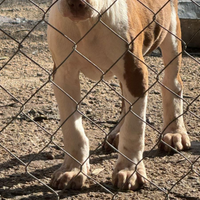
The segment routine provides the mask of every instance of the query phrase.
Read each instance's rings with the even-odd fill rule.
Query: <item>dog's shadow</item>
[[[153,149],[148,151],[144,151],[144,157],[150,158],[163,157],[167,155],[169,156],[173,156],[175,154],[179,153],[179,151],[175,152],[176,151],[171,151],[168,153],[166,153],[166,152],[156,148],[157,149]],[[200,157],[200,141],[195,141],[191,142],[191,148],[185,151],[188,152],[190,154],[195,155],[199,155]]]
[[[35,179],[29,175],[25,171],[22,173],[16,174],[12,174],[0,179],[0,197],[5,198],[12,198],[16,196],[21,196],[23,200],[34,199],[39,199],[43,198],[48,199],[56,199],[56,193],[49,193],[50,189],[40,183],[36,183],[32,184]],[[60,191],[56,191],[60,198],[61,199],[68,197],[72,197],[82,193],[86,194],[91,193],[91,197],[93,192],[97,191],[104,192],[112,194],[118,191],[112,186],[111,181],[101,182],[100,185],[98,183],[94,183],[92,180],[88,180],[88,187],[84,187],[80,190],[69,190],[67,193],[66,190]],[[91,151],[92,156],[90,162],[92,164],[103,163],[104,160],[113,159],[117,159],[117,153],[113,153],[107,154],[100,149],[95,151]],[[43,169],[38,169],[30,173],[35,176],[39,179],[46,177],[50,177],[55,170],[59,168],[60,164],[56,164],[51,167]],[[144,151],[144,158],[151,158],[167,156],[165,152],[161,151],[156,148],[149,151]],[[42,160],[48,160],[45,152],[41,152],[39,156],[36,154],[19,157],[22,161],[26,163],[30,161],[30,156],[33,156],[33,161]],[[8,168],[18,167],[20,164],[15,158],[10,160],[5,163],[0,164],[0,171],[6,170]],[[200,156],[200,142],[194,141],[192,144],[191,149],[187,151],[190,154]],[[25,188],[17,188],[13,189],[16,184],[26,184]],[[56,155],[54,159],[63,159],[63,152],[57,155]],[[40,193],[44,194],[40,198]],[[24,197],[28,194],[28,198]],[[34,196],[35,193],[39,195]],[[27,184],[28,183],[32,183],[31,184]]]

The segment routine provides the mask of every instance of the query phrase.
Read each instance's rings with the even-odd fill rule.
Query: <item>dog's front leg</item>
[[[146,174],[145,168],[142,160],[143,156],[144,145],[145,123],[146,113],[147,95],[145,92],[147,88],[148,82],[148,74],[147,70],[144,65],[140,61],[136,59],[129,53],[127,53],[124,58],[125,73],[121,76],[120,80],[122,84],[123,94],[125,98],[125,106],[126,116],[124,117],[124,121],[120,130],[119,139],[119,144],[118,148],[119,152],[118,159],[114,170],[112,179],[114,185],[121,189],[129,189],[133,190],[137,189],[145,182]]]
[[[67,188],[78,189],[82,187],[87,177],[83,174],[87,174],[89,167],[89,162],[87,159],[89,155],[89,142],[84,132],[81,115],[76,111],[77,107],[77,103],[75,103],[80,101],[80,94],[79,73],[76,71],[62,67],[57,70],[54,79],[55,84],[54,88],[54,92],[57,100],[60,113],[62,128],[64,139],[64,148],[66,152],[63,164],[53,175],[50,185],[55,188],[62,189],[66,186]]]

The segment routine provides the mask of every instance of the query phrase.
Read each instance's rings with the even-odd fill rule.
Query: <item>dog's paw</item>
[[[55,171],[50,182],[50,186],[55,189],[65,189],[63,188],[70,189],[81,189],[85,182],[87,177],[79,170],[81,169],[75,168],[70,171],[68,171],[62,168],[62,167]],[[83,173],[87,174],[87,172],[85,172]]]
[[[124,190],[136,190],[140,188],[145,182],[146,184],[146,173],[145,168],[142,162],[136,167],[136,171],[135,169],[135,165],[133,165],[133,166],[121,169],[122,168],[119,166],[123,166],[119,163],[118,163],[114,171],[113,170],[112,179],[113,185],[118,188]]]
[[[191,145],[190,140],[188,135],[184,133],[183,134],[181,133],[165,133],[163,137],[161,143],[160,141],[159,147],[160,149],[164,149],[165,151],[169,152],[173,149],[171,148],[162,142],[163,141],[174,148],[180,151],[183,150],[185,150],[190,149]]]
[[[117,150],[119,141],[119,134],[121,133],[117,132],[113,132],[108,136],[107,140],[104,141],[103,148],[107,153],[115,151],[114,150],[112,147],[112,146],[116,148]],[[110,144],[113,146],[108,145]]]

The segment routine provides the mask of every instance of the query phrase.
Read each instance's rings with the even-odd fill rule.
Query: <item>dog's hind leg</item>
[[[115,150],[111,147],[114,146],[112,147],[118,148],[119,140],[119,138],[120,130],[124,121],[125,113],[126,113],[125,108],[125,103],[123,98],[122,100],[122,104],[120,117],[118,121],[116,126],[115,127],[109,134],[107,138],[106,137],[104,143],[103,147],[107,153],[108,152],[114,151]],[[122,84],[120,84],[121,88],[121,91],[122,89]],[[123,95],[123,91],[122,90],[122,95]],[[110,146],[111,144],[112,146]]]
[[[160,47],[161,47],[165,67],[164,74],[162,90],[163,100],[164,119],[163,132],[163,136],[162,140],[169,145],[160,142],[160,147],[166,151],[170,151],[172,149],[167,145],[171,146],[178,150],[182,150],[190,148],[191,144],[184,124],[183,117],[183,86],[181,78],[179,73],[180,71],[182,56],[182,51],[181,42],[179,38],[181,38],[180,23],[177,15],[175,11],[175,7],[172,3],[172,11],[170,31],[174,34],[172,34],[169,32]]]

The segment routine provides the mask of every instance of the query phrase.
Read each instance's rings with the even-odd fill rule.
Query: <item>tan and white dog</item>
[[[182,92],[183,88],[181,79],[179,74],[181,63],[181,39],[180,23],[177,14],[177,0],[71,0],[53,0],[54,4],[50,11],[48,34],[48,42],[55,66],[54,80],[55,84],[54,91],[58,103],[60,114],[64,139],[64,148],[67,153],[65,156],[62,166],[54,173],[50,185],[55,188],[61,189],[65,187],[70,188],[77,189],[83,186],[90,167],[88,158],[89,156],[89,141],[85,134],[82,124],[82,117],[80,113],[76,111],[77,107],[77,103],[81,100],[80,92],[79,73],[81,72],[91,79],[98,80],[116,75],[121,83],[122,93],[125,98],[122,114],[127,113],[125,117],[111,134],[108,141],[115,143],[115,137],[119,137],[118,149],[120,153],[113,172],[112,179],[113,184],[119,188],[135,190],[145,182],[146,174],[144,165],[142,160],[143,156],[147,99],[148,79],[148,72],[147,67],[144,62],[144,56],[159,46],[162,51],[163,59],[166,66],[162,89],[164,117],[163,134],[163,150],[170,151],[169,144],[176,149],[181,150],[190,148],[190,141],[186,131],[182,115],[183,111]]]

